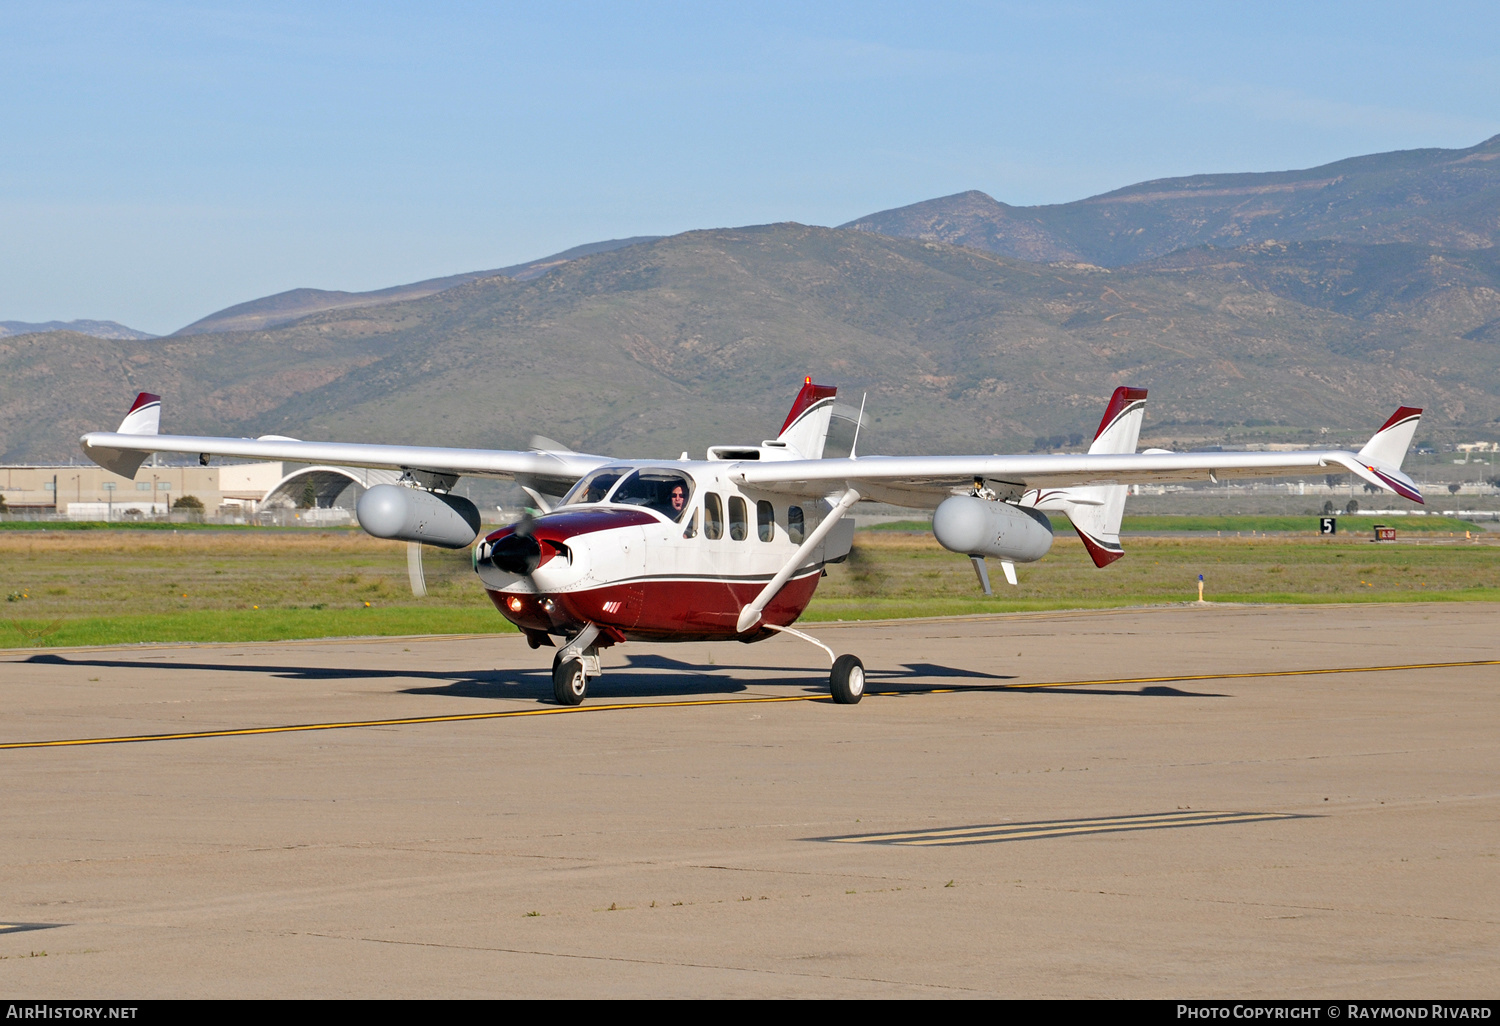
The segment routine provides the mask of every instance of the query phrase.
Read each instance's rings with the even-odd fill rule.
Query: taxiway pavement
[[[1185,607],[807,627],[839,651],[861,655],[874,692],[855,708],[807,698],[826,693],[826,656],[792,637],[745,645],[622,646],[605,653],[606,674],[583,711],[553,711],[547,659],[515,636],[112,648],[0,653],[0,743],[105,742],[0,749],[0,991],[30,997],[731,996],[1494,997],[1500,975],[1500,610],[1488,604]],[[215,733],[219,736],[121,742],[116,737]]]

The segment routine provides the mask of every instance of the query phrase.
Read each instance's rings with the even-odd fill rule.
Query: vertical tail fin
[[[1114,454],[1135,452],[1142,423],[1148,390],[1121,386],[1115,390],[1089,450],[1089,454]]]
[[[140,435],[147,434],[155,435],[159,433],[161,406],[161,396],[142,391],[138,396],[115,433]]]
[[[821,459],[828,434],[837,388],[830,386],[814,385],[810,376],[805,380],[776,440],[806,459]]]
[[[1037,507],[1060,510],[1066,514],[1096,566],[1102,568],[1124,555],[1118,536],[1129,487],[1123,485],[1097,485],[1051,490],[1036,498]],[[1089,454],[1135,453],[1144,414],[1147,390],[1121,386],[1115,390],[1090,447]]]
[[[137,397],[117,430],[116,434],[137,435],[159,435],[161,396],[142,391]],[[115,449],[101,446],[85,445],[85,452],[95,463],[125,478],[133,478],[148,454],[143,451]]]
[[[1418,426],[1422,409],[1403,406],[1399,408],[1369,440],[1357,455],[1368,463],[1377,463],[1389,469],[1399,470]]]

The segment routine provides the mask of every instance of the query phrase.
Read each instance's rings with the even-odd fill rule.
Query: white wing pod
[[[481,523],[478,509],[468,499],[450,494],[442,495],[420,489],[387,484],[371,487],[358,500],[356,512],[361,528],[375,537],[423,543],[453,549],[467,547],[477,537]]]
[[[1053,539],[1050,523],[1044,515],[1034,510],[972,496],[953,496],[941,503],[934,513],[933,530],[938,542],[951,551],[972,556],[992,556],[1015,562],[1034,562],[1049,552]]]

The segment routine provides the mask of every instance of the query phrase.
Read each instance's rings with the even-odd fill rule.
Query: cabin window
[[[772,541],[774,537],[774,509],[771,502],[762,500],[757,502],[757,525],[758,535],[761,541],[766,542]]]
[[[683,538],[693,538],[697,536],[699,515],[698,511],[694,510],[688,522],[683,534]]]
[[[692,487],[691,480],[679,471],[665,469],[647,468],[632,473],[621,482],[610,497],[612,503],[641,506],[651,509],[675,521],[681,519],[690,507]]]
[[[788,510],[787,519],[788,534],[792,542],[800,545],[804,541],[805,535],[804,514],[800,506],[790,506]]]
[[[723,534],[723,513],[720,497],[714,493],[706,493],[704,503],[704,533],[706,538],[710,540],[719,540]]]
[[[748,535],[748,515],[746,501],[738,496],[731,496],[728,503],[729,511],[730,537],[736,541],[744,541]]]

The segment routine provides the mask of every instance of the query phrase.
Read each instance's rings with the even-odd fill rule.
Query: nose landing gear
[[[552,673],[555,700],[561,705],[576,706],[582,703],[588,692],[588,677],[583,660],[578,658],[562,659],[560,655],[554,662]]]
[[[554,655],[552,670],[555,700],[561,705],[574,706],[580,705],[587,695],[589,681],[602,675],[599,663],[598,650],[595,642],[600,632],[596,625],[589,624]]]

